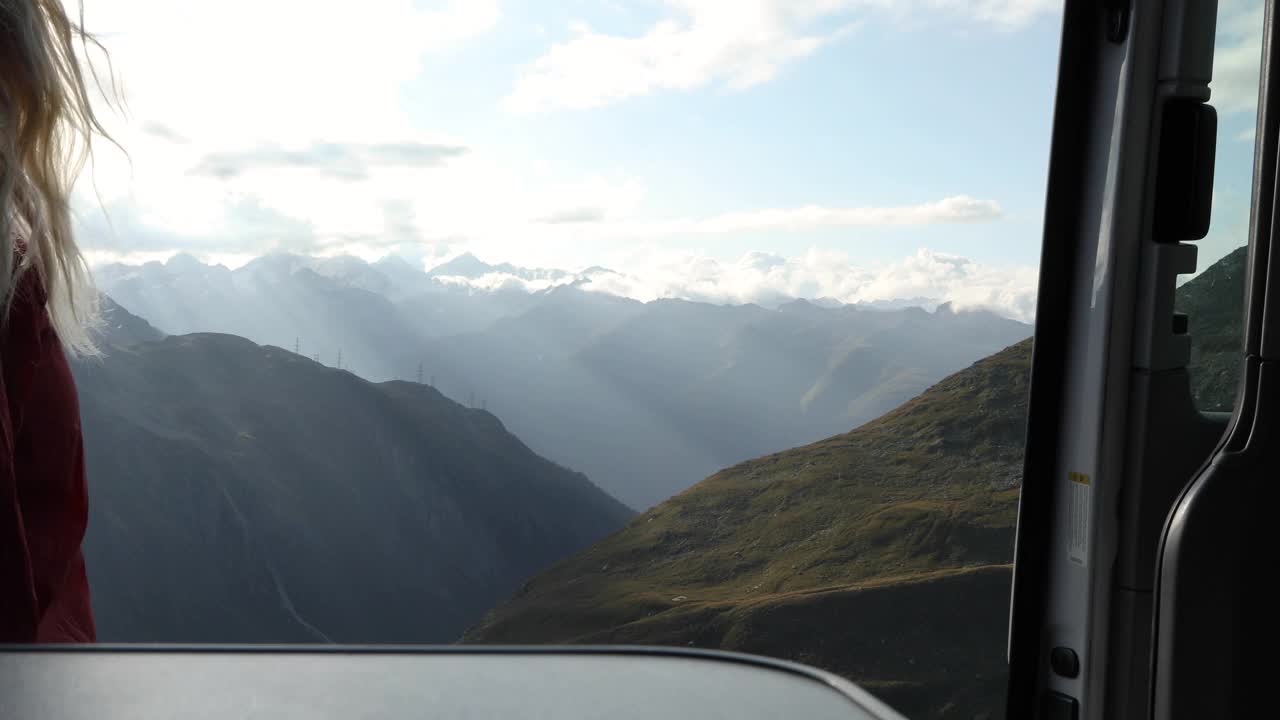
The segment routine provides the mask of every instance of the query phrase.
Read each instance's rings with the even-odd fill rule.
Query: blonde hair
[[[90,43],[101,49],[96,40],[83,30],[83,6],[80,10],[80,24],[71,21],[59,0],[0,0],[0,323],[6,322],[19,279],[25,272],[35,272],[46,290],[49,318],[65,350],[76,355],[98,354],[89,332],[97,318],[97,293],[93,290],[88,265],[73,236],[70,203],[71,189],[89,154],[94,133],[109,138],[93,110],[76,50],[77,40],[86,51]],[[14,246],[21,241],[26,247],[20,254]]]

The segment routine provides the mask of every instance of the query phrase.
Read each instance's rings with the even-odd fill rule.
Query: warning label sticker
[[[1071,561],[1081,566],[1087,566],[1090,531],[1091,509],[1091,482],[1089,476],[1082,473],[1070,472],[1068,476],[1070,489],[1068,508],[1069,538],[1069,556]]]

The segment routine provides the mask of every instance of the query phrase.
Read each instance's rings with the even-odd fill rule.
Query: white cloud
[[[141,162],[130,184],[107,186],[106,215],[98,208],[90,186],[82,186],[76,196],[82,242],[90,249],[111,252],[187,249],[201,253],[260,253],[277,250],[316,254],[385,252],[387,248],[469,241],[494,250],[505,259],[530,262],[530,255],[553,255],[555,243],[580,248],[583,233],[609,238],[606,228],[636,216],[646,191],[640,180],[623,174],[589,175],[567,182],[541,173],[523,174],[483,147],[449,159],[442,170],[376,165],[360,181],[349,180],[353,167],[314,167],[302,150],[223,157],[204,173],[193,173],[209,156],[194,154],[184,161],[170,155]]]
[[[1214,78],[1212,82],[1212,104],[1222,113],[1252,112],[1256,110],[1260,84],[1260,70],[1261,46],[1260,39],[1247,39],[1240,45],[1222,48],[1215,53]]]
[[[93,173],[110,215],[103,217],[88,181],[76,189],[81,236],[94,261],[164,258],[181,249],[234,265],[276,249],[318,255],[350,253],[369,258],[411,247],[433,258],[460,246],[516,263],[570,265],[605,262],[615,248],[683,236],[803,232],[817,229],[994,221],[1002,215],[996,202],[961,195],[913,205],[874,207],[816,205],[742,210],[703,217],[652,219],[642,209],[648,191],[640,179],[619,171],[571,178],[555,167],[514,167],[509,159],[467,140],[419,131],[408,116],[401,90],[428,59],[484,32],[498,21],[497,3],[487,0],[458,0],[437,11],[423,11],[411,0],[369,0],[354,14],[346,6],[297,0],[177,3],[158,0],[122,0],[87,5],[87,25],[104,36],[131,106],[129,123],[109,118],[133,162],[102,146]],[[731,88],[765,81],[786,64],[831,40],[831,31],[808,30],[816,19],[836,17],[850,7],[892,6],[869,0],[753,0],[743,3],[666,0],[682,20],[658,33],[671,43],[652,59],[657,65],[651,90],[705,79]],[[809,287],[835,297],[857,299],[890,276],[858,274],[841,261],[831,271],[792,257],[766,269],[767,256],[712,267],[701,257],[673,275],[671,292],[706,293],[708,297],[763,297],[772,288]],[[636,292],[664,292],[665,282],[647,279]],[[991,303],[1017,304],[998,296]]]
[[[402,244],[417,230],[403,219],[420,208],[409,195],[416,188],[435,189],[430,177],[470,152],[459,139],[417,130],[408,113],[403,91],[424,64],[495,27],[500,15],[497,0],[449,0],[425,10],[417,0],[366,0],[355,13],[349,5],[293,0],[225,0],[215,3],[179,3],[168,0],[118,0],[86,4],[86,27],[103,41],[129,110],[126,115],[104,110],[102,117],[129,157],[101,142],[74,198],[87,248],[101,253],[154,252],[178,248],[237,255],[280,249],[314,252],[372,237]],[[105,77],[108,65],[95,55],[95,69]],[[99,199],[108,211],[110,222],[102,216]],[[462,184],[474,189],[481,183],[473,179]]]
[[[940,12],[1007,30],[1021,28],[1038,16],[1057,11],[1058,3],[1048,0],[921,0],[897,4],[887,0],[665,0],[668,15],[638,36],[606,34],[579,22],[571,27],[573,38],[554,45],[520,72],[516,86],[503,103],[506,110],[521,114],[559,108],[582,110],[661,91],[685,91],[710,86],[739,90],[772,80],[787,65],[850,33],[862,20],[849,17],[849,10],[880,10],[896,16],[916,10],[932,13]],[[818,29],[814,27],[819,20],[834,21],[835,28]]]
[[[1004,30],[1015,30],[1023,27],[1040,16],[1061,12],[1062,0],[929,0],[929,4],[940,9],[945,9]]]
[[[1211,102],[1220,113],[1252,113],[1256,111],[1260,82],[1261,48],[1264,4],[1258,0],[1223,0],[1219,6],[1219,16],[1211,86],[1212,94]]]
[[[128,252],[97,250],[88,250],[83,253],[91,267],[114,263],[129,265],[141,265],[151,262],[165,262],[170,258],[177,254],[177,250],[155,251],[136,251]]]
[[[364,180],[375,167],[434,167],[467,153],[465,147],[412,142],[372,144],[350,143],[315,143],[303,148],[294,149],[268,145],[241,151],[212,153],[203,157],[190,173],[227,180],[257,169],[309,168],[343,180]]]
[[[794,258],[767,252],[748,252],[735,261],[718,260],[706,254],[647,246],[615,254],[607,266],[623,270],[595,271],[587,275],[546,273],[530,278],[499,270],[475,277],[437,276],[439,282],[484,291],[537,291],[577,282],[582,289],[630,298],[645,302],[666,297],[720,304],[755,303],[769,308],[796,298],[870,304],[919,299],[928,308],[950,301],[957,310],[981,309],[1024,322],[1034,321],[1038,269],[1032,266],[993,267],[962,257],[923,249],[894,262],[870,266],[854,264],[845,253],[813,249]],[[166,260],[177,253],[172,251],[119,253],[94,250],[87,254],[92,265],[116,262],[132,265]],[[196,253],[202,260],[235,269],[251,260],[254,255],[230,253]],[[434,267],[460,253],[440,248],[442,255],[414,259],[420,267]],[[371,262],[387,254],[384,248],[355,247],[351,254]]]
[[[507,232],[542,241],[553,241],[558,237],[571,238],[584,242],[611,240],[629,241],[752,233],[770,233],[774,236],[826,229],[980,223],[998,221],[1004,214],[997,202],[959,195],[913,205],[877,207],[871,206],[832,207],[815,205],[785,208],[768,208],[723,213],[706,217],[691,217],[667,219],[643,219],[627,214],[620,202],[607,212],[591,205],[570,209],[564,213],[536,218],[540,226],[508,226]]]
[[[787,62],[809,55],[835,36],[831,34],[804,33],[788,25],[778,2],[687,2],[673,3],[685,16],[663,20],[636,38],[605,34],[577,24],[572,40],[557,45],[522,71],[516,89],[504,101],[504,108],[515,113],[533,112],[554,107],[585,109],[660,90],[691,90],[718,82],[736,90],[771,80]]]
[[[950,301],[957,310],[981,309],[1024,322],[1034,321],[1038,269],[1033,266],[994,267],[964,257],[922,249],[894,262],[868,266],[854,264],[845,253],[812,249],[794,258],[767,252],[748,252],[735,261],[724,261],[700,252],[645,246],[616,253],[605,265],[613,270],[563,276],[548,274],[531,280],[508,272],[493,272],[478,277],[446,276],[437,278],[444,283],[485,291],[518,290],[533,292],[575,282],[583,289],[647,302],[665,297],[720,304],[755,303],[769,308],[793,299],[834,300],[850,304],[883,304],[892,301],[924,299],[926,308]],[[483,258],[494,263],[500,258]]]
[[[702,237],[715,244],[722,238],[751,234],[771,237],[773,243],[795,247],[796,237],[813,232],[866,228],[995,222],[1003,216],[999,204],[963,195],[912,205],[877,207],[872,206],[767,208],[696,217],[652,219],[637,211],[641,191],[634,180],[597,178],[595,182],[547,188],[529,187],[528,194],[497,213],[470,212],[448,228],[449,234],[471,251],[502,261],[531,265],[550,264],[566,267],[594,264],[610,264],[618,250],[652,243],[696,247]],[[548,216],[538,208],[564,207],[566,212]],[[577,205],[567,204],[583,192],[593,200]],[[581,222],[562,222],[571,219],[585,220]]]
[[[181,131],[183,136],[204,144],[239,146],[264,138],[292,138],[299,142],[359,138],[367,142],[403,140],[410,129],[400,98],[401,87],[417,74],[427,55],[449,49],[491,29],[500,18],[496,0],[453,0],[439,10],[421,10],[413,0],[362,0],[356,13],[349,4],[301,0],[222,0],[212,3],[176,2],[169,0],[118,0],[86,3],[86,27],[102,37],[123,80],[123,91],[135,117]]]
[[[574,278],[570,275],[566,276],[537,278],[523,278],[511,273],[499,272],[491,272],[474,278],[459,276],[437,276],[436,280],[448,285],[463,286],[488,291],[497,291],[518,290],[528,292],[538,292],[554,287],[572,283]]]
[[[832,298],[849,304],[912,298],[930,298],[938,302],[952,302],[959,309],[985,308],[1018,320],[1029,321],[1034,317],[1037,271],[1035,267],[999,268],[980,264],[968,259],[922,249],[896,262],[875,266],[857,266],[843,253],[815,250],[790,258],[770,253],[748,253],[735,262],[723,262],[703,254],[646,249],[632,253],[624,262],[625,273],[597,274],[584,288],[648,301],[658,298],[678,298],[719,303],[754,303],[770,306],[789,298]]]
[[[964,194],[932,202],[909,206],[885,207],[828,207],[812,205],[795,208],[767,209],[723,214],[700,220],[659,223],[653,229],[673,234],[682,233],[729,233],[753,231],[791,231],[827,227],[851,227],[940,224],[980,222],[987,222],[999,219],[1003,212],[995,201],[975,199]]]

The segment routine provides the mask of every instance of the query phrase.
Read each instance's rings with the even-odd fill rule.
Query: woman
[[[89,286],[86,263],[71,234],[69,191],[90,147],[91,135],[103,131],[91,108],[74,48],[93,41],[66,17],[60,0],[0,0],[0,642],[93,642],[96,635],[81,544],[87,524],[87,492],[77,396],[65,353],[88,356],[97,353],[87,331],[95,314],[95,294]]]

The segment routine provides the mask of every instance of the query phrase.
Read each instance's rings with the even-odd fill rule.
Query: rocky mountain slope
[[[489,413],[461,406],[428,387],[403,381],[374,384],[287,351],[228,335],[204,334],[165,337],[116,305],[107,305],[105,358],[76,362],[93,513],[85,546],[102,641],[311,642],[449,641],[527,576],[615,530],[633,514],[585,478],[536,455]]]

